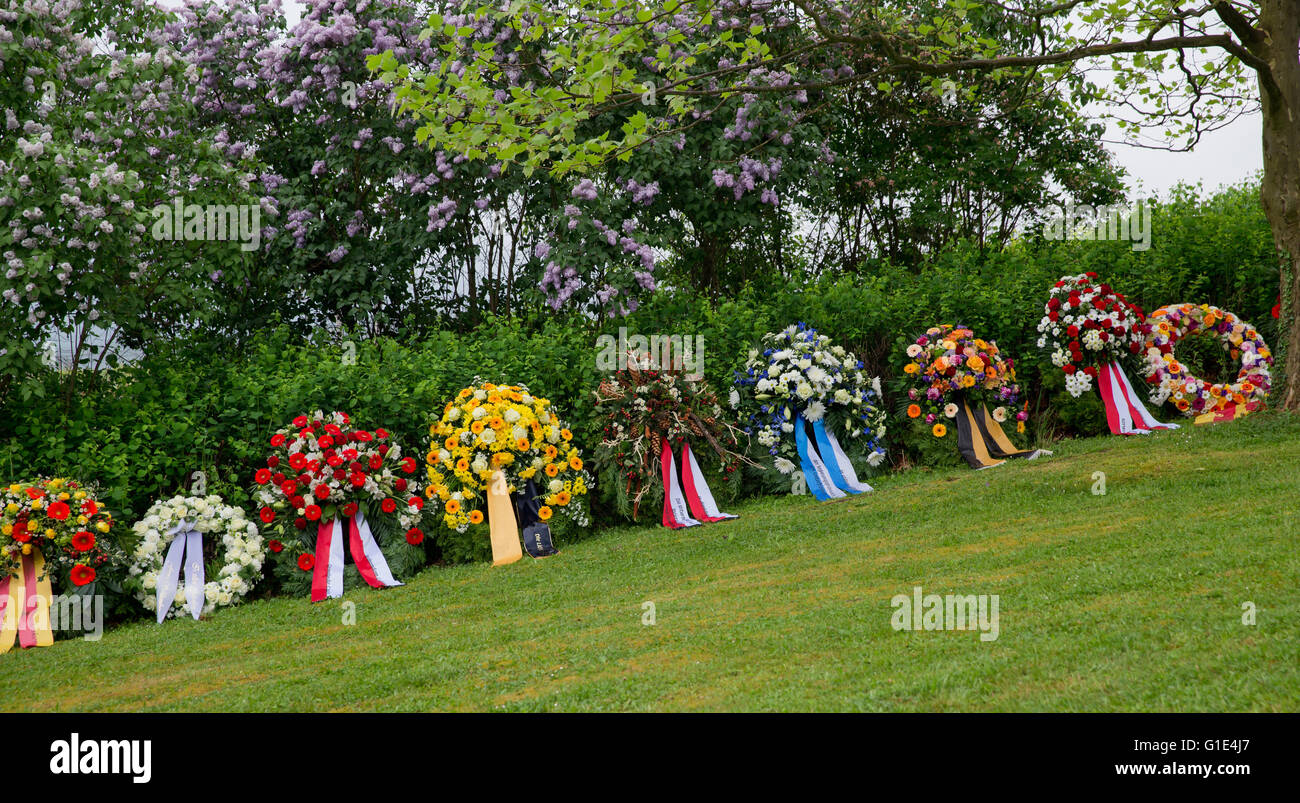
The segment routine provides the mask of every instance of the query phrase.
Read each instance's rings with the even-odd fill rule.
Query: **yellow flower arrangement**
[[[469,527],[486,521],[482,508],[496,470],[503,473],[509,494],[525,493],[530,481],[535,485],[537,497],[546,502],[547,520],[557,507],[578,526],[589,526],[586,505],[575,504],[578,498],[586,496],[590,483],[580,451],[572,444],[573,434],[546,399],[533,395],[526,386],[508,386],[476,381],[444,406],[441,418],[430,427],[430,445],[426,460],[431,498],[437,496],[443,503],[443,524],[463,534]]]

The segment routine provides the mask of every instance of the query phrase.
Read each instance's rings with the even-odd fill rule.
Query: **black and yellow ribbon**
[[[978,469],[999,465],[1007,459],[1027,458],[1034,454],[1034,450],[1023,450],[1016,447],[989,412],[986,406],[981,405],[980,415],[975,414],[967,400],[961,399],[961,412],[957,416],[957,431],[959,451],[971,467]]]

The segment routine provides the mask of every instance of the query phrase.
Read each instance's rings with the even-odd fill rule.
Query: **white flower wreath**
[[[129,569],[128,585],[148,610],[157,611],[157,587],[169,547],[174,539],[189,529],[197,530],[205,540],[215,539],[216,556],[221,565],[215,577],[205,572],[203,614],[211,613],[215,608],[237,604],[253,587],[262,572],[266,549],[256,524],[248,519],[242,509],[224,504],[221,496],[210,495],[203,497],[178,496],[156,502],[133,528],[140,540],[133,553],[133,564]],[[174,617],[186,608],[185,582],[177,583],[176,596],[166,617]],[[183,522],[190,526],[177,529]]]

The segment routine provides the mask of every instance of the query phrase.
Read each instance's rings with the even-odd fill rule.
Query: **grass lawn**
[[[427,570],[402,589],[349,592],[357,624],[342,625],[342,603],[277,598],[219,612],[208,621],[138,622],[107,632],[101,642],[68,641],[0,656],[0,709],[44,711],[227,710],[1031,710],[1300,711],[1300,418],[1265,414],[1237,422],[1129,438],[1107,437],[1058,444],[1053,458],[986,470],[911,471],[883,478],[873,494],[820,504],[808,497],[769,498],[734,507],[741,519],[677,532],[655,527],[621,527],[563,549],[557,557],[499,568],[479,565]],[[917,585],[927,592],[1000,595],[1000,638],[982,642],[977,632],[899,632],[891,628],[891,598]],[[1091,493],[1096,470],[1106,472],[1106,496]],[[1241,623],[1246,600],[1257,606],[1257,625]],[[656,624],[642,624],[644,602],[655,604]]]

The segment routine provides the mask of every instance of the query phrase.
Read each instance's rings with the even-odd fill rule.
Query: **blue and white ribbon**
[[[797,449],[800,457],[802,469],[808,484],[808,489],[817,500],[822,501],[835,498],[843,498],[846,494],[836,484],[827,467],[822,461],[815,447],[808,440],[802,415],[797,413],[794,422]]]
[[[858,480],[854,467],[833,433],[826,429],[822,420],[813,422],[814,435],[821,454],[828,457],[826,467],[835,486],[849,493],[855,494],[873,491],[871,486]]]

